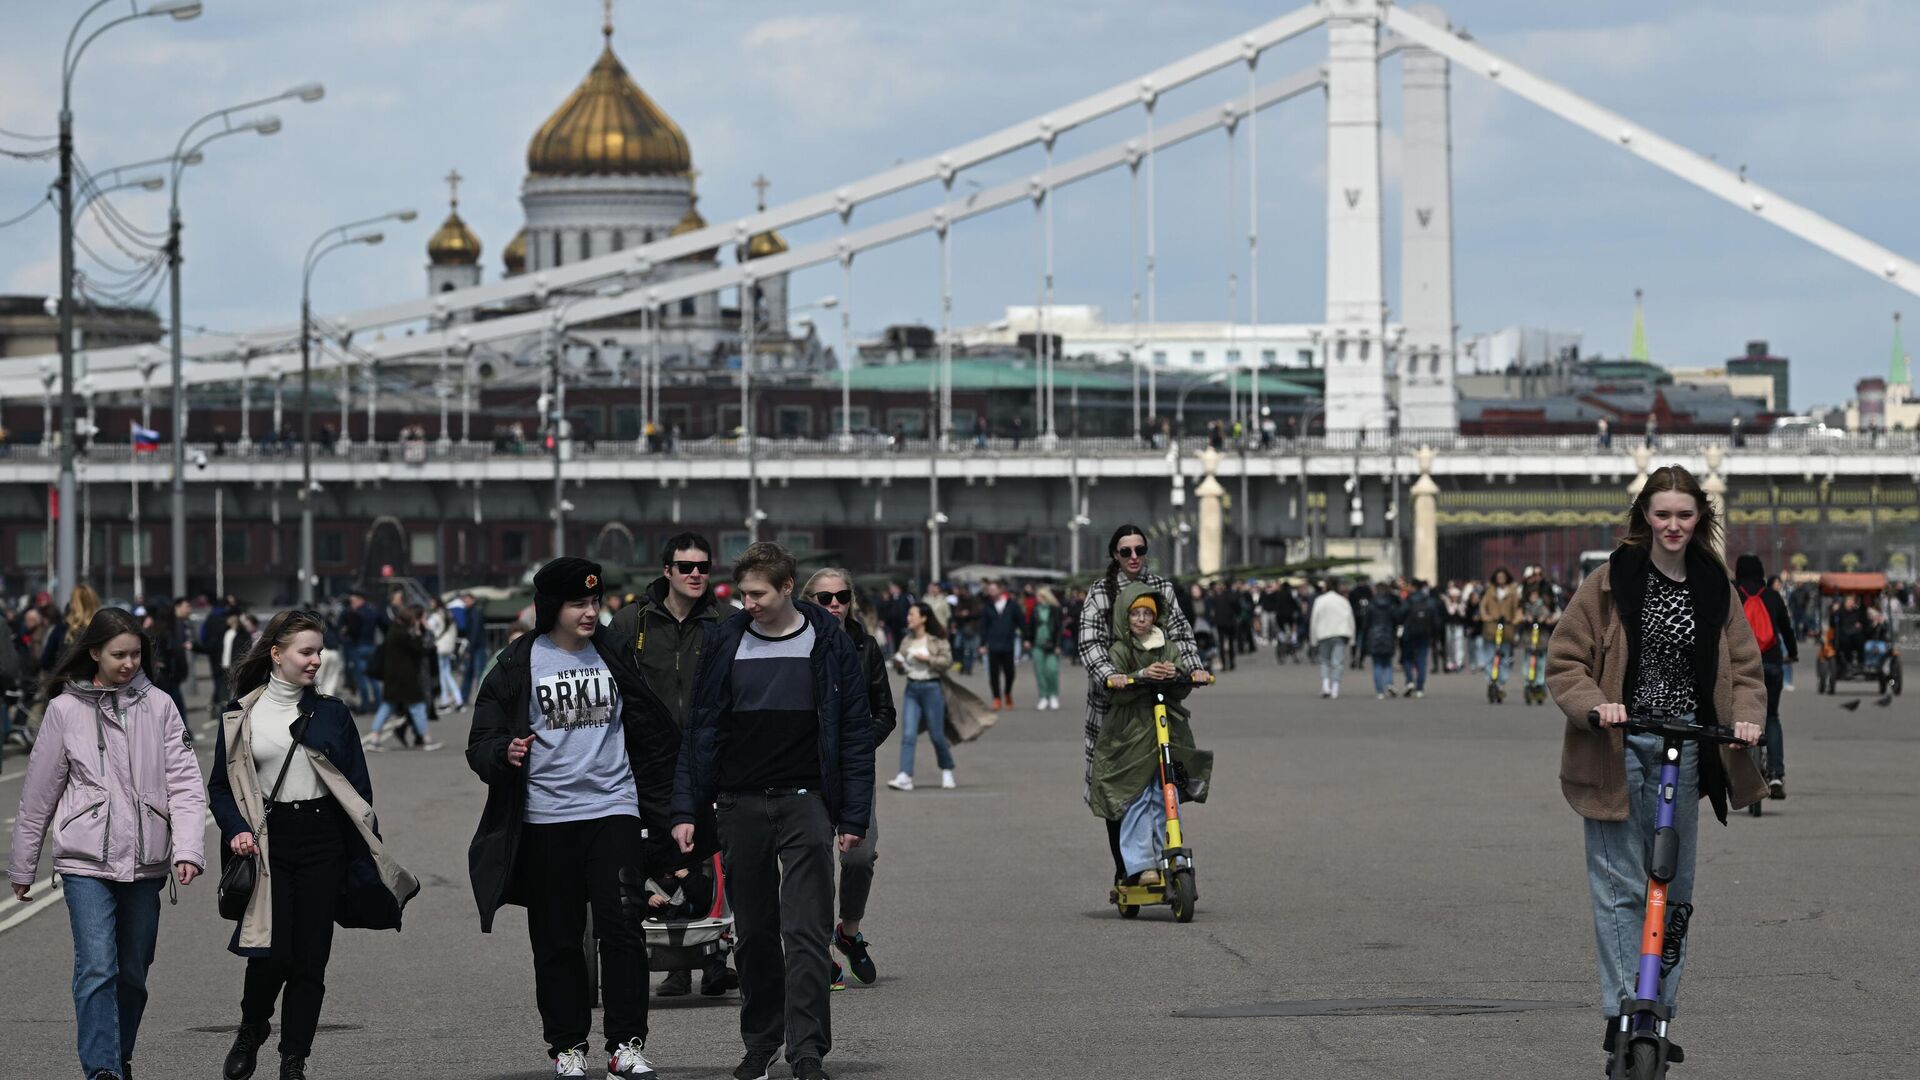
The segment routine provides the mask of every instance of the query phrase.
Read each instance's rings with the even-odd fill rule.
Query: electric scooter
[[[1129,677],[1124,685],[1156,687],[1154,718],[1159,761],[1157,774],[1167,816],[1164,841],[1159,868],[1161,883],[1149,885],[1114,884],[1109,899],[1124,919],[1136,918],[1142,906],[1168,905],[1177,923],[1189,923],[1194,919],[1197,897],[1192,850],[1185,846],[1178,806],[1180,794],[1176,778],[1176,766],[1172,756],[1165,690],[1172,687],[1208,685],[1187,680],[1146,680]]]
[[[1672,1010],[1660,1001],[1661,982],[1678,964],[1693,908],[1689,902],[1669,906],[1668,889],[1678,869],[1679,839],[1675,826],[1675,798],[1683,746],[1690,741],[1700,744],[1702,752],[1719,745],[1745,745],[1725,726],[1707,727],[1681,723],[1664,710],[1651,710],[1621,726],[1623,732],[1659,735],[1664,739],[1660,780],[1661,801],[1658,807],[1648,868],[1649,878],[1640,962],[1632,998],[1622,1001],[1609,1080],[1661,1080],[1670,1061],[1669,1028]],[[1598,710],[1589,713],[1589,723],[1598,723]]]
[[[1541,647],[1541,627],[1536,623],[1531,627],[1524,693],[1524,701],[1529,705],[1543,705],[1547,699],[1547,693],[1544,681],[1544,653]]]
[[[1505,692],[1502,683],[1502,674],[1503,662],[1502,649],[1506,625],[1504,621],[1496,623],[1491,660],[1488,666],[1488,676],[1487,699],[1490,704],[1501,704],[1505,698]]]

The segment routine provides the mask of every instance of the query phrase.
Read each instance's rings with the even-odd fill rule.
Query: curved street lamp
[[[312,452],[311,347],[312,323],[310,296],[311,280],[318,263],[331,252],[357,244],[376,245],[384,240],[382,232],[351,234],[352,230],[389,220],[408,222],[418,217],[414,210],[406,209],[328,229],[312,242],[303,261],[300,340],[301,352],[302,480],[299,498],[301,515],[299,584],[298,593],[302,604],[312,605],[317,578],[314,543]]]
[[[56,188],[59,216],[60,265],[59,338],[62,432],[58,488],[61,510],[57,523],[54,594],[57,603],[65,605],[78,579],[78,538],[73,510],[76,489],[74,390],[74,246],[72,85],[77,66],[87,47],[110,28],[142,18],[164,16],[183,21],[197,17],[203,9],[199,0],[166,0],[143,9],[130,0],[127,14],[101,24],[75,44],[90,17],[113,0],[95,0],[72,25],[62,56],[58,146],[59,173]]]

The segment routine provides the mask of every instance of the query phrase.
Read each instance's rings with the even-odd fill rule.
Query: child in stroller
[[[644,929],[650,969],[668,972],[656,992],[661,997],[685,996],[691,992],[691,971],[696,966],[702,967],[701,994],[715,998],[738,986],[738,977],[727,968],[727,957],[734,948],[733,916],[726,903],[720,857],[670,864],[647,877],[636,898],[645,897]]]

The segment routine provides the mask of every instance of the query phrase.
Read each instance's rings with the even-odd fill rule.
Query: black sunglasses
[[[1119,547],[1114,551],[1117,557],[1122,558],[1145,557],[1149,551],[1145,543],[1137,547]]]
[[[813,600],[821,606],[825,606],[835,601],[844,606],[850,605],[853,598],[852,590],[840,590],[833,592],[823,591],[812,594]]]
[[[674,560],[671,564],[674,570],[681,575],[688,575],[696,573],[703,575],[709,575],[713,565],[711,560],[695,561]]]

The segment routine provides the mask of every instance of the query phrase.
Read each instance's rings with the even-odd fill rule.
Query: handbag
[[[234,855],[229,848],[223,855],[223,864],[217,890],[218,915],[230,922],[243,919],[257,885],[259,874],[258,853],[244,856]],[[300,749],[300,737],[311,715],[302,715],[300,731],[294,733],[292,743],[267,800],[268,809],[276,801],[295,753]],[[256,846],[266,833],[268,823],[264,822],[254,831]]]

